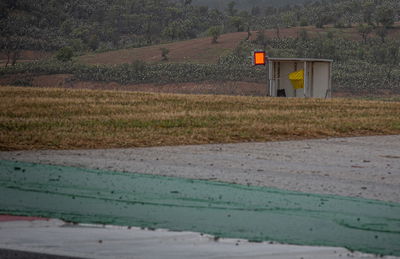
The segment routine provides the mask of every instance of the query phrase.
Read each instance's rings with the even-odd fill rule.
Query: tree
[[[400,42],[397,42],[393,41],[386,44],[388,45],[386,49],[388,58],[387,63],[389,63],[389,66],[385,66],[387,67],[387,79],[390,80],[391,78],[391,74],[393,70],[393,68],[397,65],[399,65],[400,57]]]
[[[260,30],[262,31],[257,31],[256,36],[256,40],[255,38],[254,43],[256,43],[258,45],[262,46],[263,50],[265,50],[268,43],[268,40],[264,30]]]
[[[316,29],[317,28],[323,28],[324,26],[325,25],[329,23],[330,21],[330,17],[327,15],[322,13],[317,16],[316,24],[315,22]]]
[[[73,25],[74,27],[73,21],[72,19],[68,19],[66,20],[61,24],[60,28],[60,32],[64,34],[71,34],[73,30]]]
[[[364,44],[365,42],[366,44],[368,37],[368,35],[373,31],[373,27],[371,25],[367,24],[368,25],[360,24],[359,24],[357,28],[358,33],[362,36]]]
[[[265,13],[265,16],[268,16],[276,14],[277,11],[276,8],[275,8],[271,6],[267,6],[264,13]]]
[[[211,43],[214,44],[218,43],[218,41],[217,41],[222,32],[222,30],[220,26],[213,26],[208,29],[208,35],[212,37],[212,39]]]
[[[172,22],[165,28],[163,32],[164,36],[165,36],[171,39],[172,40],[174,40],[178,38],[179,31],[178,31],[180,28],[180,24],[177,22]]]
[[[154,16],[149,16],[148,15],[147,20],[144,25],[144,33],[146,40],[147,43],[150,44],[153,42],[153,38],[155,37],[157,33],[157,29],[160,27],[157,23],[157,21]]]
[[[100,43],[99,40],[98,36],[95,34],[91,34],[88,38],[88,43],[87,43],[89,47],[93,50],[96,50],[99,46]]]
[[[275,25],[276,38],[280,39],[280,26],[277,22]]]
[[[280,35],[281,21],[278,17],[273,17],[271,20],[271,26],[272,24],[275,30],[276,36],[276,38],[280,39]]]
[[[261,10],[260,7],[256,6],[252,7],[251,11],[251,15],[254,16],[259,16],[261,14]]]
[[[20,53],[23,47],[24,38],[23,37],[15,36],[8,36],[4,38],[0,38],[0,49],[6,54],[7,58],[7,60],[5,66],[6,68],[9,64],[14,65],[15,65],[20,55]]]
[[[235,16],[230,18],[230,24],[235,28],[237,32],[243,31],[244,29],[244,22],[242,18],[237,16]]]
[[[228,3],[227,12],[228,10],[228,15],[231,16],[235,16],[237,12],[237,9],[234,8],[236,4],[234,1],[232,1]]]
[[[394,21],[394,17],[395,15],[394,10],[387,6],[382,6],[378,8],[376,14],[376,19],[377,23],[380,23],[383,27],[388,28],[392,26],[393,26],[395,19]]]
[[[301,17],[300,20],[300,25],[301,27],[308,26],[308,21],[305,17]]]
[[[385,43],[385,37],[387,36],[388,32],[387,28],[385,27],[379,27],[376,29],[376,33],[381,39],[382,43]]]
[[[288,28],[291,27],[296,26],[296,20],[294,14],[291,12],[287,12],[283,14],[282,13],[281,18],[282,22],[284,26]]]
[[[188,6],[191,5],[192,1],[193,0],[184,0],[182,1],[184,6]]]
[[[298,36],[297,38],[302,41],[305,41],[309,39],[308,32],[304,29],[303,29],[298,32]]]
[[[245,40],[248,41],[250,38],[252,34],[250,29],[250,25],[249,24],[245,25],[247,26],[247,35]]]
[[[365,22],[372,26],[373,23],[373,15],[375,8],[375,7],[374,3],[370,2],[365,2],[362,7],[363,22]]]
[[[29,26],[30,17],[19,13],[15,14],[11,14],[0,21],[0,34],[2,38],[3,42],[1,48],[7,55],[6,67],[11,61],[11,65],[15,65],[17,61],[24,46],[29,46],[29,42],[33,42],[32,37]]]

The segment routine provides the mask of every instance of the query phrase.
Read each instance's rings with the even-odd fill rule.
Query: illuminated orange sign
[[[254,58],[253,56],[254,61],[254,65],[265,65],[266,63],[266,53],[263,51],[255,51],[254,54]]]

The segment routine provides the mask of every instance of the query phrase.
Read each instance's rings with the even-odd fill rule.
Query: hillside
[[[308,1],[306,0],[235,0],[236,5],[238,9],[247,10],[248,10],[254,7],[265,7],[269,6],[274,7],[281,7],[286,5],[295,4],[302,4]],[[232,0],[193,0],[193,4],[195,5],[202,6],[207,6],[211,8],[215,8],[221,10],[225,10],[230,2],[232,2]]]
[[[171,85],[171,89],[176,89],[176,85],[180,84],[185,87],[191,84],[204,85],[212,84],[213,93],[243,93],[232,91],[231,86],[254,84],[265,85],[265,68],[251,66],[249,56],[252,50],[265,49],[270,57],[281,57],[328,58],[334,60],[333,85],[335,90],[357,92],[400,92],[400,23],[400,2],[396,0],[360,1],[346,0],[307,2],[302,5],[289,5],[282,7],[254,6],[258,4],[267,4],[266,0],[246,0],[230,1],[226,9],[219,11],[215,9],[195,5],[195,0],[161,0],[151,1],[133,0],[127,1],[93,0],[54,2],[53,6],[44,0],[32,1],[19,0],[0,3],[0,53],[5,54],[1,57],[4,67],[0,68],[1,81],[7,84],[28,86],[43,85],[43,78],[49,75],[61,79],[59,85],[76,88],[81,84],[117,84],[121,87],[152,86],[158,92],[158,85]],[[240,5],[252,5],[251,10],[244,11]],[[208,35],[212,35],[219,42],[213,45]],[[252,32],[251,38],[247,40],[248,32]],[[225,91],[220,91],[220,85],[224,85]],[[29,62],[42,57],[42,61]]]
[[[323,1],[283,0],[178,0],[159,0],[151,1],[133,0],[125,1],[97,0],[81,0],[52,1],[40,0],[33,1],[23,0],[1,1],[0,6],[0,50],[8,55],[9,64],[14,65],[17,61],[22,50],[56,51],[65,48],[69,48],[77,55],[91,51],[103,51],[131,47],[149,46],[162,42],[193,39],[209,34],[211,28],[219,27],[225,33],[253,30],[258,30],[278,27],[282,28],[311,25],[320,28],[332,23],[338,28],[347,28],[363,22],[369,24],[374,28],[381,27],[390,28],[394,22],[399,21],[400,5],[399,0],[381,0],[377,1],[363,0],[356,1],[350,0]],[[212,6],[216,5],[220,6],[220,11],[197,4]]]
[[[208,35],[213,31],[224,34],[234,32],[257,31],[266,29],[287,28],[301,26],[312,26],[322,29],[330,24],[339,29],[353,28],[360,23],[368,24],[368,29],[377,31],[385,37],[395,22],[399,22],[400,4],[399,0],[381,0],[377,1],[363,0],[358,1],[348,0],[325,1],[281,0],[239,0],[235,1],[223,0],[157,0],[153,1],[133,0],[125,1],[97,0],[81,0],[51,1],[51,5],[47,0],[30,1],[26,0],[0,2],[0,53],[6,56],[4,65],[14,65],[20,61],[31,60],[23,55],[24,50],[69,53],[68,57],[58,59],[70,60],[72,56],[78,56],[92,51],[101,52],[118,49],[150,46],[164,42],[171,42],[194,39]],[[188,56],[202,63],[209,58],[224,52],[224,46],[217,48],[214,53],[213,47],[196,56]],[[221,11],[197,4],[221,5]],[[145,59],[155,61],[155,53]],[[175,62],[173,53],[171,53],[172,62]]]
[[[211,37],[206,37],[138,48],[129,48],[103,52],[94,52],[74,58],[72,62],[59,61],[51,59],[33,63],[25,63],[0,69],[1,76],[0,83],[4,85],[37,86],[100,89],[120,89],[124,90],[181,93],[196,93],[242,95],[265,95],[265,69],[261,67],[251,67],[249,57],[252,50],[265,48],[270,57],[295,57],[328,58],[334,60],[333,81],[334,96],[368,96],[400,94],[400,69],[399,65],[400,55],[399,41],[400,35],[400,22],[387,29],[387,34],[383,39],[373,30],[364,39],[360,33],[358,25],[348,28],[338,28],[333,25],[317,28],[313,26],[297,27],[266,30],[264,34],[259,31],[253,31],[250,41],[244,41],[248,37],[246,32],[227,33],[220,36],[217,44],[211,44]],[[161,48],[168,49],[167,60],[162,60]]]
[[[217,44],[211,44],[211,38],[207,37],[181,41],[138,48],[130,48],[111,51],[98,53],[92,53],[79,57],[79,60],[87,64],[100,64],[111,65],[116,64],[131,63],[136,60],[139,60],[152,63],[157,63],[162,61],[160,48],[166,48],[170,51],[168,55],[168,62],[178,63],[176,62],[198,63],[202,64],[211,63],[217,63],[220,57],[231,53],[247,36],[247,32],[238,32],[234,33],[229,33],[221,35]],[[314,26],[283,28],[278,31],[281,38],[294,38],[298,37],[301,31],[306,31],[310,37],[316,38],[331,33],[337,37],[358,41],[363,40],[356,27],[350,28],[334,28],[332,24],[323,28],[315,28]],[[397,22],[389,32],[388,39],[396,39],[400,38],[400,22]],[[268,39],[272,39],[277,37],[275,29],[265,30],[265,34]],[[257,32],[253,31],[250,40],[255,40]],[[377,37],[372,32],[370,37]]]
[[[160,48],[165,48],[169,49],[168,60],[170,62],[208,63],[216,63],[219,57],[235,48],[239,43],[242,40],[246,37],[247,33],[242,32],[221,35],[217,44],[211,44],[211,38],[208,37],[170,43],[137,48],[131,48],[105,52],[101,53],[94,53],[82,56],[80,60],[88,64],[105,64],[109,65],[114,64],[130,63],[136,60],[143,60],[141,61],[156,63],[161,61],[161,53]]]
[[[161,61],[161,53],[160,48],[165,48],[169,49],[168,62],[178,62],[199,63],[203,64],[210,63],[217,63],[219,57],[227,54],[238,46],[241,41],[246,38],[247,32],[236,32],[221,35],[217,44],[211,44],[211,37],[206,37],[149,46],[138,48],[130,48],[101,52],[92,52],[79,57],[79,61],[88,64],[101,64],[112,65],[117,64],[130,63],[136,60],[141,60],[147,62],[156,63]],[[294,38],[298,36],[300,31],[306,31],[310,36],[317,37],[331,32],[338,36],[361,42],[362,38],[356,27],[348,28],[334,28],[332,24],[323,28],[316,28],[313,26],[284,28],[280,29],[279,33],[282,38],[289,37]],[[49,58],[51,52],[37,51],[22,51],[19,58],[19,62],[29,62],[42,59]],[[400,39],[400,22],[396,22],[393,27],[389,32],[388,38],[393,39]],[[267,38],[272,38],[276,37],[276,30],[270,29],[265,31]],[[0,53],[0,66],[4,66],[7,59],[6,55]],[[254,40],[257,32],[253,30],[251,40]],[[371,36],[377,36],[371,33]]]

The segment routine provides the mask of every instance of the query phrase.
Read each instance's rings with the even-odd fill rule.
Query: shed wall
[[[330,65],[329,63],[319,62],[314,62],[313,69],[313,80],[312,97],[322,98],[329,97],[330,97],[330,94],[328,90],[329,88],[330,69]]]

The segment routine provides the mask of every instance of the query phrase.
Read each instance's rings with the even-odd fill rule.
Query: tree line
[[[223,24],[224,14],[216,10],[210,10],[206,7],[192,6],[190,0],[175,2],[164,0],[67,0],[63,1],[51,0],[2,0],[0,4],[0,47],[14,61],[21,49],[46,50],[56,50],[62,47],[69,46],[76,52],[83,52],[101,49],[105,50],[114,48],[135,47],[153,44],[163,41],[170,41],[194,38],[212,26]]]
[[[76,52],[84,52],[92,50],[103,50],[127,47],[136,47],[168,41],[182,40],[207,35],[211,27],[218,27],[220,33],[228,32],[258,30],[262,29],[312,25],[322,27],[328,24],[333,24],[337,27],[350,27],[357,23],[366,23],[364,30],[367,35],[371,29],[382,28],[379,33],[384,37],[386,32],[400,16],[400,0],[340,0],[306,1],[302,4],[290,4],[278,7],[267,5],[261,0],[247,0],[225,1],[226,6],[221,10],[204,6],[193,5],[192,0],[67,0],[63,1],[51,0],[1,0],[0,5],[0,48],[9,54],[14,63],[19,49],[55,50],[68,45]],[[243,3],[248,6],[247,10],[243,9]]]

